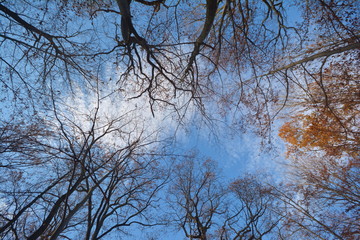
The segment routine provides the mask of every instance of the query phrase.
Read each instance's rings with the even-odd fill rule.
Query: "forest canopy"
[[[0,0],[0,107],[0,239],[110,239],[131,234],[141,228],[150,232],[158,226],[182,232],[184,237],[191,239],[354,239],[360,237],[360,193],[359,189],[360,105],[360,3],[356,0],[312,0],[308,1],[254,0],[73,0],[57,0],[19,1]],[[179,148],[175,140],[182,130],[190,132],[195,129],[208,128],[215,136],[218,132],[229,137],[254,134],[262,140],[257,148],[275,150],[274,143],[282,139],[286,146],[284,172],[292,177],[279,177],[270,172],[262,173],[249,172],[235,179],[227,179],[217,166],[224,161]],[[219,139],[220,147],[228,143],[223,139]]]

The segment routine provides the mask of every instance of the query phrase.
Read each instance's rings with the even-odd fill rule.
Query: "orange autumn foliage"
[[[302,152],[314,151],[324,151],[326,155],[339,157],[345,154],[357,159],[359,155],[360,139],[360,86],[359,82],[360,74],[344,68],[345,64],[333,64],[326,68],[321,75],[316,76],[315,81],[307,86],[308,88],[307,98],[298,104],[303,109],[292,116],[290,121],[286,122],[280,129],[279,136],[288,143],[288,154],[295,149]]]
[[[353,156],[357,155],[357,149],[360,143],[359,135],[351,131],[350,126],[349,128],[341,122],[330,112],[325,109],[321,111],[315,111],[307,115],[301,114],[294,117],[292,121],[286,123],[280,128],[279,136],[286,141],[286,142],[299,150],[302,149],[303,151],[320,150],[325,151],[327,155],[340,156],[343,152]]]

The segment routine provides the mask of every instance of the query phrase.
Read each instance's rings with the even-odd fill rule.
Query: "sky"
[[[273,151],[269,151],[266,145],[261,145],[262,138],[251,132],[236,132],[227,125],[226,120],[216,122],[213,126],[204,119],[194,105],[190,105],[181,124],[178,123],[178,118],[170,108],[157,109],[152,113],[146,98],[131,99],[133,91],[136,87],[136,83],[127,83],[122,86],[118,86],[116,81],[119,77],[119,73],[113,65],[111,58],[104,66],[101,72],[103,79],[114,79],[98,83],[98,87],[94,89],[93,86],[87,85],[86,81],[82,85],[74,83],[71,94],[63,94],[61,84],[52,87],[59,90],[55,96],[55,101],[59,107],[58,111],[69,114],[63,118],[70,121],[87,130],[90,126],[87,116],[94,114],[95,109],[99,108],[98,118],[102,120],[98,122],[100,132],[107,121],[125,115],[131,120],[122,129],[130,132],[135,129],[134,139],[143,130],[155,140],[165,138],[172,138],[174,148],[176,153],[186,154],[195,151],[202,157],[210,157],[217,162],[223,176],[229,181],[242,176],[246,173],[268,173],[274,176],[281,176],[282,168],[284,146],[278,138],[276,129],[273,130]],[[103,30],[107,34],[111,35],[111,28],[107,29],[108,23],[105,18],[95,22],[96,28]],[[116,135],[110,135],[105,140],[111,145],[116,142]],[[175,100],[180,105],[187,102],[187,94]],[[45,119],[54,120],[54,116],[49,116],[44,111],[38,114]],[[2,112],[3,116],[11,115],[9,107],[3,107]],[[106,46],[110,42],[103,41],[101,47]],[[162,133],[151,135],[160,129]],[[63,79],[55,79],[64,84]],[[76,27],[76,22],[71,26]],[[4,105],[9,103],[3,101]]]

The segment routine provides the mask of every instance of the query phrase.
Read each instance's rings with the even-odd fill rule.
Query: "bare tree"
[[[192,239],[200,239],[204,240],[208,239],[210,233],[210,229],[216,222],[218,216],[224,213],[225,190],[220,181],[214,160],[209,159],[200,162],[193,156],[181,160],[181,163],[176,166],[174,170],[174,177],[169,188],[169,204],[171,211],[170,217],[177,227],[182,230],[187,238]]]
[[[154,133],[144,131],[141,127],[141,121],[135,121],[129,112],[122,112],[120,116],[108,119],[101,113],[102,101],[97,96],[94,108],[84,115],[77,113],[71,114],[70,108],[53,97],[52,114],[48,112],[49,116],[35,119],[33,125],[23,121],[18,129],[19,122],[2,122],[1,131],[1,223],[0,234],[3,239],[30,239],[47,238],[51,239],[64,238],[72,239],[80,235],[88,239],[98,239],[110,236],[124,227],[136,224],[148,226],[157,224],[156,218],[147,214],[158,192],[166,181],[166,172],[162,171],[159,163],[163,153],[157,150],[161,145],[154,144],[159,140],[150,136]]]
[[[281,202],[274,196],[273,187],[266,183],[264,178],[261,183],[259,177],[249,175],[238,179],[231,183],[230,188],[232,194],[225,220],[223,226],[218,231],[219,239],[263,239],[265,235],[267,239],[277,239],[278,237],[277,233],[279,222],[283,219],[280,213],[280,209]]]
[[[176,166],[174,180],[169,187],[170,193],[168,200],[171,211],[169,217],[178,228],[183,230],[185,236],[189,239],[261,239],[265,238],[274,239],[278,238],[278,231],[282,227],[284,215],[282,202],[276,195],[275,188],[269,185],[264,177],[263,182],[256,176],[250,175],[239,178],[229,185],[225,182],[220,180],[219,171],[213,161],[209,160],[201,161],[197,160],[193,156],[182,161]]]

